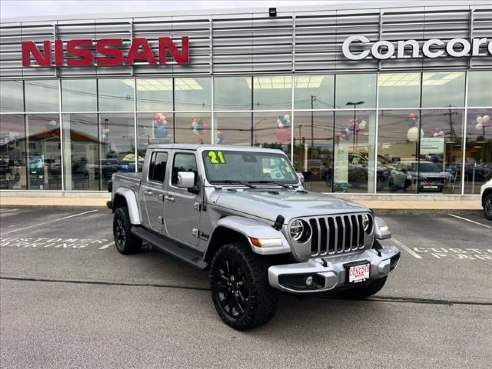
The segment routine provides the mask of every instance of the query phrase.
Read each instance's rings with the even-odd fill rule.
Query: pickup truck
[[[384,285],[388,276],[398,264],[401,251],[387,240],[391,235],[386,223],[366,207],[326,195],[305,191],[301,175],[296,173],[288,158],[282,151],[253,147],[171,144],[160,144],[148,146],[141,173],[114,173],[108,187],[112,198],[107,204],[113,213],[113,231],[116,248],[122,254],[131,254],[139,251],[144,241],[202,270],[209,270],[209,280],[212,300],[219,315],[225,323],[237,330],[247,330],[264,324],[272,318],[276,310],[279,292],[301,295],[312,294],[330,294],[350,298],[365,298],[378,292]]]

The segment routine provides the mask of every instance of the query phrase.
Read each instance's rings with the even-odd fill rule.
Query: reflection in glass
[[[211,78],[174,78],[175,90],[175,109],[178,111],[211,111]]]
[[[286,110],[290,110],[292,105],[292,76],[261,76],[253,78],[254,93],[253,94],[253,110],[269,110],[273,109]],[[250,84],[250,80],[248,80],[248,84]]]
[[[0,89],[0,112],[24,112],[23,82],[22,81],[2,81]]]
[[[146,149],[150,144],[167,143],[173,143],[174,132],[173,121],[173,114],[165,113],[139,113],[137,117],[137,148],[138,154],[137,167],[138,171],[141,171]]]
[[[252,124],[252,113],[244,113],[215,113],[215,121],[216,133],[215,142],[217,144],[232,145],[240,145],[251,146],[253,137]]]
[[[422,107],[460,107],[464,106],[465,78],[465,72],[428,72],[423,74],[422,79]]]
[[[374,132],[375,112],[369,111],[353,110],[353,112],[345,111],[336,113],[335,120],[335,138],[334,157],[333,192],[373,192],[374,170],[375,163],[374,156],[374,144],[375,146]]]
[[[374,108],[376,105],[376,74],[354,74],[350,75],[336,75],[336,99],[335,108],[346,108],[346,102],[352,102],[363,101],[364,103],[363,108]]]
[[[26,152],[26,141],[24,127],[24,115],[0,115],[1,122],[0,127],[0,189],[27,189],[27,175]]]
[[[136,79],[137,89],[137,111],[143,111],[166,113],[173,110],[172,91],[173,90],[172,79],[168,77],[168,79]]]
[[[252,99],[251,86],[251,77],[216,77],[214,80],[214,110],[248,110],[252,109],[251,103]]]
[[[308,112],[295,112],[294,135],[294,156],[293,161],[296,171],[303,173],[305,179],[306,187],[310,190],[320,192],[324,192],[331,191],[332,182],[333,154],[333,124],[334,112],[327,112],[312,111]]]
[[[469,71],[468,74],[468,107],[490,107],[492,103],[492,71]]]
[[[296,109],[329,109],[334,107],[334,76],[332,75],[318,76],[295,76],[294,107]]]
[[[464,174],[465,186],[465,194],[479,194],[481,185],[492,178],[492,124],[491,120],[492,114],[492,108],[484,108],[482,109],[469,109],[466,119],[467,136],[466,141],[465,166]]]
[[[134,129],[135,125],[134,121],[133,114],[123,113],[112,113],[110,114],[100,114],[99,118],[100,156],[100,164],[96,176],[100,181],[101,188],[106,188],[107,184],[114,172],[135,172],[135,156],[136,152],[135,143],[135,133]]]
[[[41,80],[39,81],[25,81],[25,93],[26,111],[31,112],[59,112],[59,91],[58,80]]]
[[[412,108],[420,106],[420,73],[381,73],[378,78],[379,92],[379,104],[380,108]]]
[[[210,113],[195,112],[193,113],[176,113],[175,143],[204,144],[211,144],[211,136]]]
[[[99,159],[98,142],[99,144],[97,118],[97,114],[66,113],[62,115],[63,123],[63,138],[62,147],[64,154],[64,184],[66,190],[97,190],[104,189],[99,187]]]
[[[62,110],[65,112],[84,112],[88,111],[95,112],[97,108],[96,80],[62,80]]]
[[[98,81],[99,97],[99,111],[134,111],[134,89],[135,79],[99,79]]]
[[[290,111],[279,111],[274,113],[269,112],[261,113],[254,113],[253,118],[253,146],[278,149],[283,150],[290,157],[291,131],[292,124],[291,120]]]
[[[60,127],[58,114],[39,114],[37,115],[26,115],[27,137],[27,149],[28,189],[43,190],[61,190],[61,161],[60,138]]]

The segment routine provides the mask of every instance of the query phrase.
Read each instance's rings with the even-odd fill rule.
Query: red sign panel
[[[49,41],[44,41],[41,49],[32,41],[22,41],[22,63],[25,68],[31,66],[32,58],[41,67],[60,67],[65,66],[69,67],[100,66],[109,66],[132,65],[137,62],[144,62],[150,65],[161,64],[166,64],[168,54],[174,59],[177,64],[189,64],[189,37],[181,37],[181,52],[170,37],[159,37],[157,50],[153,50],[146,38],[136,38],[132,40],[128,53],[124,53],[121,49],[124,41],[120,38],[110,38],[97,40],[85,39],[70,40],[65,42],[61,40]]]

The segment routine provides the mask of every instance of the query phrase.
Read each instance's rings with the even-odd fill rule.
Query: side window
[[[198,173],[196,161],[194,154],[183,153],[179,153],[175,155],[172,171],[171,185],[177,185],[178,172],[195,172],[195,185],[197,184],[198,178]]]
[[[152,155],[149,168],[149,181],[161,182],[162,183],[164,182],[165,178],[166,167],[168,158],[168,154],[164,152],[154,152]]]

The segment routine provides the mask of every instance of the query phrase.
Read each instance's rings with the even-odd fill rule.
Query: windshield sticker
[[[226,164],[226,162],[223,153],[220,151],[209,151],[208,154],[209,159],[211,164]]]

